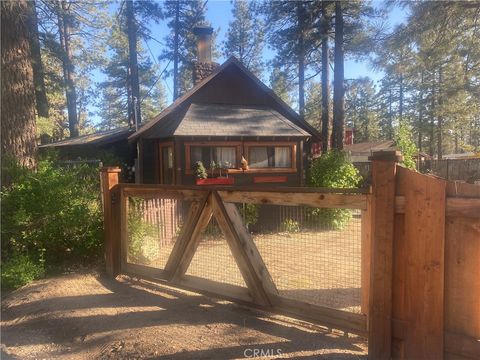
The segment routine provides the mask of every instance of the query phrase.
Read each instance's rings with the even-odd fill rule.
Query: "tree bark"
[[[392,139],[393,139],[394,135],[393,126],[393,112],[392,107],[393,101],[393,97],[391,85],[389,87],[389,111],[388,116],[389,114],[388,121],[389,121],[388,126],[389,138]]]
[[[129,55],[130,81],[131,91],[133,103],[133,112],[132,116],[139,126],[141,122],[140,99],[139,74],[138,71],[137,48],[137,26],[135,20],[135,16],[133,6],[133,0],[126,0],[126,12],[127,32],[129,48]]]
[[[334,62],[334,77],[333,122],[333,148],[340,150],[343,150],[344,140],[345,116],[345,100],[344,77],[344,27],[342,3],[341,1],[335,1],[335,39]]]
[[[437,123],[438,127],[437,132],[437,148],[438,160],[442,160],[443,152],[443,117],[441,113],[442,109],[443,99],[442,87],[443,83],[443,71],[441,67],[440,67],[439,71],[438,92],[438,104],[440,108],[440,115],[438,116]]]
[[[430,156],[434,157],[433,156],[434,152],[434,147],[435,139],[434,141],[435,129],[435,91],[435,71],[432,76],[433,76],[432,81],[431,95],[430,124],[430,133],[429,150]]]
[[[37,152],[35,108],[35,91],[33,79],[32,57],[30,47],[28,25],[26,21],[28,12],[26,0],[17,1],[1,1],[1,106],[1,134],[2,168],[11,161],[15,161],[20,165],[27,168],[35,168]],[[7,171],[2,170],[2,185],[8,185],[11,179]]]
[[[28,21],[30,37],[30,44],[32,55],[32,63],[34,79],[36,102],[37,116],[48,117],[48,104],[45,87],[44,76],[44,70],[41,57],[38,28],[38,19],[36,9],[36,1],[27,1],[28,8],[29,12],[28,17]]]
[[[322,87],[322,127],[321,125],[322,133],[322,152],[328,152],[330,145],[330,125],[331,121],[330,102],[330,76],[329,47],[329,40],[330,18],[328,15],[325,0],[322,3],[322,20],[321,25],[322,47]]]
[[[179,55],[178,57],[179,49],[179,18],[180,12],[179,5],[179,1],[176,1],[175,5],[175,9],[174,42],[173,65],[174,69],[173,70],[173,100],[177,99],[179,94],[178,87],[178,69]]]
[[[70,46],[71,30],[71,23],[70,4],[65,1],[61,1],[59,11],[58,22],[60,41],[63,50],[62,59],[67,107],[68,117],[70,136],[71,138],[79,136],[79,126],[77,114],[77,100],[75,84],[73,57]]]
[[[301,118],[304,119],[305,107],[305,33],[304,29],[306,21],[305,9],[302,1],[297,1],[297,20],[299,29],[298,56],[298,85],[299,97],[298,101],[299,105],[299,113]]]
[[[421,74],[421,82],[419,98],[418,122],[418,142],[417,146],[420,152],[422,151],[422,139],[423,133],[422,129],[423,119],[423,108],[424,106],[423,101],[423,97],[424,77],[424,72],[422,69]]]

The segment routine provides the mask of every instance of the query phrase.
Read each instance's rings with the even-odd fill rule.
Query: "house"
[[[179,98],[171,105],[129,137],[130,142],[138,142],[139,158],[137,169],[140,173],[140,182],[185,185],[208,183],[241,185],[268,184],[299,186],[304,184],[304,170],[308,164],[308,157],[312,143],[320,140],[320,134],[237,60],[232,57],[220,66],[212,62],[210,56],[210,39],[213,28],[197,28],[196,32],[199,37],[198,46],[198,59],[194,64],[194,87]],[[210,179],[201,181],[195,177],[195,165],[200,161],[207,169]],[[211,168],[212,161],[222,168]]]
[[[58,153],[60,160],[82,160],[86,161],[97,160],[105,160],[106,157],[116,159],[111,161],[118,161],[128,166],[133,166],[136,155],[136,149],[134,144],[128,142],[128,138],[135,130],[130,127],[122,127],[116,129],[106,130],[67,139],[56,142],[39,145],[39,150],[42,152],[48,151],[48,149],[55,149]]]

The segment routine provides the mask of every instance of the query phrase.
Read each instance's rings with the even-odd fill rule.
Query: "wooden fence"
[[[324,189],[290,188],[182,187],[174,186],[118,184],[116,169],[106,169],[102,172],[104,201],[107,270],[111,275],[130,272],[245,303],[271,311],[283,313],[321,323],[368,337],[369,359],[414,359],[432,358],[479,359],[480,352],[480,186],[450,182],[414,172],[397,165],[401,157],[398,152],[379,152],[372,156],[372,190],[355,191]],[[233,202],[360,209],[362,213],[361,246],[362,260],[362,314],[355,314],[285,299],[279,295],[264,263],[242,221]],[[155,269],[129,264],[125,260],[124,244],[127,231],[126,200],[128,196],[150,195],[170,193],[192,202],[188,216],[164,270]],[[211,215],[215,217],[227,240],[248,287],[248,292],[235,287],[186,276],[185,272],[196,250],[199,235],[209,222]]]

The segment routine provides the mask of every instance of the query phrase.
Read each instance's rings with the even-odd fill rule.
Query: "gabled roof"
[[[280,137],[284,136],[293,137],[310,137],[311,135],[275,110],[267,106],[250,106],[218,104],[201,104],[193,103],[188,106],[186,111],[175,117],[169,122],[165,122],[164,126],[160,127],[155,131],[155,135],[160,137],[179,136],[272,136]]]
[[[305,121],[301,119],[299,115],[259,79],[234,57],[230,57],[209,76],[204,79],[188,91],[182,96],[176,100],[159,114],[143,126],[137,131],[129,137],[129,140],[134,140],[147,132],[153,127],[164,119],[169,115],[173,113],[187,103],[191,97],[230,66],[235,66],[239,69],[280,106],[291,118],[295,125],[308,133],[307,136],[311,135],[319,140],[322,137],[318,131]],[[171,120],[164,124],[168,127],[171,126],[172,121]]]
[[[86,145],[99,146],[111,143],[120,140],[126,140],[130,134],[134,133],[134,129],[127,127],[115,128],[117,129],[101,131],[90,134],[80,136],[48,144],[40,145],[39,148],[58,147],[77,146]]]

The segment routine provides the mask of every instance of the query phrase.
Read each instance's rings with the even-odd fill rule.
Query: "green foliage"
[[[309,181],[311,185],[315,187],[338,188],[353,188],[357,187],[362,179],[359,172],[347,158],[345,152],[331,151],[323,154],[320,158],[313,161]],[[330,229],[343,229],[349,222],[352,217],[350,209],[333,209],[327,208],[325,209],[312,209],[309,214],[309,220],[312,225],[318,225]]]
[[[146,250],[147,237],[156,237],[157,233],[155,226],[146,222],[143,218],[143,213],[137,205],[144,199],[131,197],[129,199],[130,203],[128,215],[128,259],[135,263],[148,264],[148,259],[149,257]]]
[[[378,113],[377,111],[376,96],[374,82],[367,77],[356,79],[351,79],[346,82],[346,92],[345,96],[346,108],[346,119],[348,119],[348,125],[355,129],[355,138],[356,142],[371,142],[379,139]]]
[[[202,161],[198,161],[195,163],[194,170],[195,176],[199,179],[206,179],[208,176],[207,172],[204,166]]]
[[[352,214],[351,210],[347,209],[323,208],[315,208],[317,209],[312,209],[307,213],[309,225],[314,228],[318,228],[330,230],[341,230],[345,228],[348,224],[352,218]]]
[[[169,33],[165,38],[165,45],[159,60],[173,62],[175,58],[175,33],[178,34],[178,66],[179,72],[177,85],[179,90],[179,94],[182,94],[192,87],[193,83],[192,78],[192,62],[196,56],[196,37],[191,30],[196,26],[205,24],[205,16],[207,3],[201,0],[180,0],[176,1],[165,1],[163,7],[163,12],[167,22]],[[178,6],[178,23],[176,22],[177,8]],[[212,49],[212,56],[214,57],[216,49]],[[213,38],[216,36],[214,32]]]
[[[13,179],[12,185],[2,189],[1,197],[2,203],[1,233],[2,239],[2,261],[6,264],[13,264],[17,267],[25,266],[27,273],[33,273],[26,260],[14,260],[26,255],[31,263],[40,266],[44,261],[46,270],[62,265],[69,261],[86,262],[98,258],[102,248],[102,213],[99,186],[98,169],[87,165],[78,165],[67,167],[57,166],[55,159],[50,157],[39,161],[38,170],[34,172],[12,165],[6,170]]]
[[[237,204],[240,213],[241,213],[244,220],[244,224],[248,227],[247,228],[251,225],[255,225],[258,221],[259,215],[259,211],[260,205],[256,204]]]
[[[311,186],[317,187],[338,188],[354,188],[358,186],[361,180],[359,172],[348,159],[345,152],[337,151],[329,151],[329,152],[322,154],[321,157],[313,161],[311,169],[309,182]]]
[[[283,232],[291,233],[295,233],[300,231],[300,224],[296,221],[292,219],[286,219],[281,223],[280,228],[280,230]]]
[[[396,130],[395,135],[395,144],[397,148],[401,151],[404,158],[403,165],[410,169],[415,169],[416,165],[414,156],[416,155],[418,151],[414,142],[412,138],[412,131],[411,127],[405,124],[400,124]]]
[[[262,52],[264,41],[264,22],[255,14],[258,10],[258,5],[256,1],[238,0],[234,0],[232,9],[233,21],[230,22],[224,43],[224,57],[234,56],[253,72],[257,77],[261,78],[263,69]]]
[[[41,278],[44,274],[44,266],[43,262],[35,262],[25,255],[21,254],[1,263],[1,286],[5,289],[14,289],[25,285],[37,279]]]

